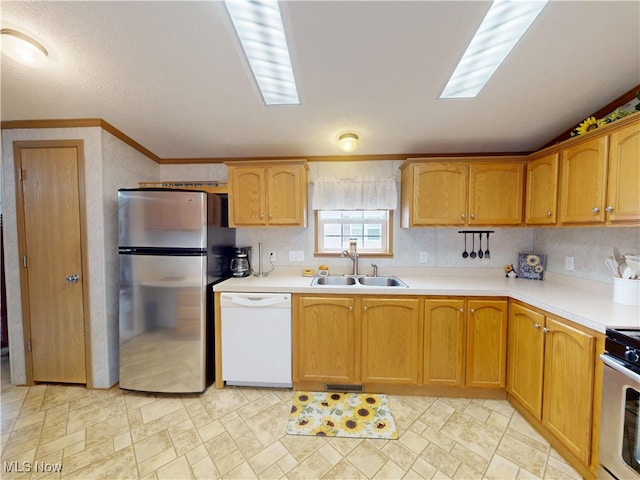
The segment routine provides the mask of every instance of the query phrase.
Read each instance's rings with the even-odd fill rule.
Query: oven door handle
[[[640,376],[626,367],[624,365],[621,361],[615,359],[610,356],[605,354],[601,354],[600,357],[601,361],[607,366],[626,377],[631,381],[636,382],[636,384],[640,384]]]

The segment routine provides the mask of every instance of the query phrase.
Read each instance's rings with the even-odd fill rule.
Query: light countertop
[[[511,279],[500,275],[472,276],[435,275],[431,272],[425,275],[413,273],[396,275],[410,288],[396,287],[342,286],[310,286],[312,278],[303,276],[298,273],[275,271],[264,277],[253,276],[229,279],[214,286],[214,291],[227,292],[292,293],[314,294],[375,295],[405,295],[456,296],[502,296],[512,298],[572,321],[604,334],[606,327],[640,327],[640,307],[614,303],[610,295],[598,294],[588,290],[546,280],[540,281],[521,279]]]

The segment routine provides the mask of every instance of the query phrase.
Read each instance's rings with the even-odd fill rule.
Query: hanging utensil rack
[[[482,248],[482,235],[486,233],[487,247],[487,251],[488,249],[489,234],[496,232],[492,230],[461,230],[457,232],[465,235],[465,253],[466,251],[466,236],[471,233],[472,237],[472,245],[474,245],[473,249],[475,248],[475,244],[474,240],[477,233],[479,239],[478,243],[480,247],[478,248]],[[464,256],[464,253],[462,258],[476,258],[476,256],[474,255]],[[477,258],[485,258],[487,259],[491,257],[485,254],[482,256],[478,256]]]

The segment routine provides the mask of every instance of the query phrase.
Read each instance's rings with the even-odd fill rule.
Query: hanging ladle
[[[482,259],[484,254],[482,248],[482,233],[483,232],[479,233],[479,244],[478,257]]]
[[[465,232],[464,236],[465,240],[465,247],[464,251],[462,255],[463,258],[467,258],[469,254],[468,255],[467,248],[467,235]]]
[[[475,233],[472,233],[472,252],[470,253],[470,257],[472,258],[476,258],[477,255],[475,251]]]

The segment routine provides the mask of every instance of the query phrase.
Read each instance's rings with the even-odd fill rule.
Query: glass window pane
[[[318,236],[317,243],[320,253],[334,253],[339,254],[344,249],[349,249],[350,239],[356,239],[358,250],[364,253],[377,252],[388,253],[389,219],[389,212],[385,210],[363,211],[355,211],[344,210],[340,211],[317,211],[317,232]]]

